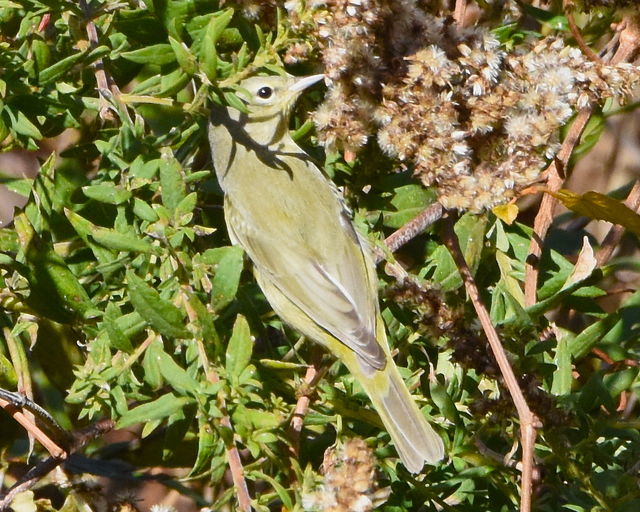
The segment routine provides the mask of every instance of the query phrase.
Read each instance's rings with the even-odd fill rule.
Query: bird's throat
[[[245,125],[246,134],[257,143],[264,146],[270,147],[279,142],[288,133],[288,116],[284,116],[280,111],[274,115],[257,117],[249,115]]]

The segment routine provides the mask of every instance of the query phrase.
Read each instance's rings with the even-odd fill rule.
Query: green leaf
[[[148,222],[156,222],[159,218],[157,214],[153,208],[149,204],[142,200],[136,197],[134,200],[133,213],[139,218]]]
[[[243,101],[237,96],[235,92],[227,91],[223,91],[223,96],[226,104],[244,113],[248,113],[247,107]]]
[[[240,247],[234,246],[229,247],[219,248],[208,250],[203,256],[203,260],[215,266],[215,274],[212,281],[212,305],[215,311],[219,311],[231,303],[235,298],[244,264],[244,252]]]
[[[243,424],[253,430],[267,429],[271,430],[274,429],[280,425],[284,419],[282,415],[258,409],[252,409],[240,404],[236,408],[232,416],[232,422],[237,425]]]
[[[442,414],[450,421],[456,424],[459,424],[460,420],[459,414],[455,405],[445,386],[436,379],[429,379],[429,386],[431,398]]]
[[[474,275],[480,263],[481,254],[485,241],[484,237],[487,221],[486,215],[477,215],[468,213],[459,219],[454,228],[466,261]],[[452,291],[460,287],[463,283],[454,261],[447,248],[440,245],[434,252],[431,258],[436,269],[431,279],[437,282],[443,291]]]
[[[66,73],[80,60],[86,55],[86,51],[81,51],[83,52],[74,53],[41,71],[38,76],[40,84],[44,85],[54,81]]]
[[[175,209],[175,215],[177,219],[184,215],[189,214],[193,212],[197,204],[197,192],[191,192],[182,199],[177,205]]]
[[[211,176],[211,171],[206,170],[202,170],[200,171],[192,172],[184,178],[186,183],[190,183],[198,181],[200,181]]]
[[[186,189],[181,172],[181,167],[178,161],[169,155],[161,160],[159,169],[160,171],[160,180],[163,205],[173,212],[186,195]]]
[[[190,76],[184,72],[180,67],[174,71],[166,75],[162,75],[160,81],[160,89],[156,94],[157,97],[165,97],[172,96],[180,92],[189,82]]]
[[[17,235],[15,231],[11,229],[4,228],[0,228],[0,252],[16,252],[19,248],[19,240]]]
[[[108,204],[117,205],[124,203],[131,198],[131,192],[115,185],[111,183],[103,183],[101,184],[86,186],[82,188],[84,195],[91,199]]]
[[[91,250],[99,263],[104,264],[109,264],[115,259],[115,255],[108,249],[94,242],[93,238],[90,236],[99,228],[86,219],[72,211],[65,208],[64,213],[67,218],[76,232]]]
[[[12,363],[0,352],[0,387],[7,389],[13,389],[18,385],[18,379],[15,370]]]
[[[293,502],[290,495],[285,488],[272,477],[262,472],[263,471],[253,470],[248,473],[248,477],[257,481],[265,481],[269,483],[273,488],[287,510],[293,510]]]
[[[201,472],[211,460],[215,454],[216,448],[219,443],[219,438],[216,434],[210,422],[207,418],[200,416],[198,419],[198,451],[196,460],[188,476],[194,476]]]
[[[632,389],[638,375],[639,370],[636,366],[632,368],[627,368],[604,376],[603,381],[609,393],[613,397],[618,397],[621,393]]]
[[[249,326],[244,316],[238,315],[234,324],[233,331],[226,350],[226,360],[225,367],[233,383],[237,384],[242,373],[249,363],[253,348],[253,342],[251,338]]]
[[[0,184],[4,185],[7,189],[20,195],[24,197],[29,197],[33,187],[34,181],[33,179],[25,178],[19,178],[7,177],[0,175]]]
[[[43,137],[39,129],[19,110],[16,117],[11,110],[9,114],[12,120],[12,127],[18,134],[30,137],[36,140],[41,140]]]
[[[571,160],[573,162],[587,154],[596,144],[600,139],[602,134],[607,126],[606,117],[600,113],[594,112],[590,117],[584,130],[580,138],[580,143],[572,153]],[[573,124],[567,124],[562,131],[566,133]]]
[[[177,397],[170,392],[153,401],[138,406],[124,414],[117,423],[117,428],[125,428],[140,423],[146,423],[164,420],[173,414],[181,410],[188,405],[194,403],[193,399],[185,397]]]
[[[146,241],[129,234],[120,233],[111,229],[97,227],[92,231],[91,236],[96,243],[106,248],[120,251],[146,253],[154,253],[159,254],[161,250],[157,247],[152,245]]]
[[[310,366],[305,364],[283,361],[263,358],[258,361],[264,367],[276,370],[287,370],[299,372],[304,370]]]
[[[140,64],[152,65],[162,66],[176,61],[176,56],[170,44],[161,44],[151,45],[135,50],[121,53],[120,56],[125,59]]]
[[[496,260],[500,270],[501,280],[504,284],[505,290],[524,308],[525,301],[524,294],[518,282],[513,275],[512,261],[507,254],[498,250],[496,252]]]
[[[106,308],[104,318],[103,326],[107,333],[111,344],[114,348],[129,353],[133,353],[133,347],[130,340],[119,326],[116,320],[122,316],[119,307],[112,303],[109,303]]]
[[[178,41],[169,35],[170,45],[174,52],[179,65],[186,74],[190,76],[194,75],[197,72],[198,68],[195,56],[191,52],[187,46],[182,42]]]
[[[228,8],[220,13],[215,15],[212,21],[213,22],[212,35],[214,42],[217,42],[220,37],[232,19],[234,14],[234,8]]]
[[[558,396],[563,395],[567,395],[571,390],[571,386],[573,381],[572,376],[572,371],[571,354],[569,348],[569,344],[566,336],[562,336],[558,341],[554,360],[556,367],[556,369],[553,374],[551,393]]]
[[[163,350],[159,350],[156,355],[160,372],[165,381],[181,394],[185,394],[187,393],[195,395],[199,387],[198,382],[194,379],[182,368],[174,361],[172,357]]]
[[[619,319],[620,317],[619,313],[614,313],[592,324],[583,330],[576,336],[568,342],[568,349],[571,355],[575,358],[580,358],[587,354],[604,336],[608,332],[609,332]]]
[[[145,351],[142,363],[142,366],[144,370],[144,380],[152,389],[157,390],[163,385],[163,381],[158,362],[160,358],[160,353],[163,352],[163,347],[161,339],[158,337],[150,343]]]
[[[592,374],[580,392],[578,402],[581,409],[588,411],[598,408],[603,404],[609,412],[613,413],[615,410],[615,405],[612,397],[603,381],[603,371],[597,371]]]
[[[24,214],[20,214],[14,218],[14,223],[21,239],[22,249],[25,253],[28,267],[28,278],[30,285],[29,301],[36,307],[51,314],[53,319],[60,321],[69,321],[68,311],[78,313],[85,318],[90,318],[96,316],[97,312],[85,289],[63,259],[54,250],[50,242],[45,241],[35,232]]]
[[[208,344],[212,344],[214,347],[215,353],[220,356],[223,354],[223,349],[221,341],[214,324],[213,317],[195,293],[188,293],[188,302],[195,312],[197,317],[195,324],[203,340]]]
[[[399,228],[414,218],[435,200],[435,192],[420,185],[410,184],[396,188],[391,203],[395,208],[396,212],[384,212],[383,217],[384,225],[393,228]]]
[[[200,51],[200,61],[202,70],[212,83],[215,83],[217,77],[218,59],[216,44],[223,32],[230,22],[234,13],[233,9],[229,8],[224,11],[218,16],[213,16],[210,20],[206,28]]]
[[[131,302],[135,309],[148,324],[162,334],[170,337],[181,338],[186,338],[190,337],[190,332],[184,327],[184,317],[182,312],[176,306],[160,297],[159,293],[131,271],[127,271],[127,281]]]
[[[213,83],[215,83],[217,76],[218,57],[217,54],[215,32],[215,18],[212,18],[207,26],[201,47],[200,56],[200,65],[202,70],[208,79]]]

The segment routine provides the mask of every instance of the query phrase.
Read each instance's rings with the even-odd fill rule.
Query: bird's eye
[[[273,93],[273,89],[271,87],[265,86],[259,89],[257,93],[259,97],[263,99],[267,99],[271,97]]]

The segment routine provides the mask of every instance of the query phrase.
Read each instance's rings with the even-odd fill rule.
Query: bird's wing
[[[367,363],[377,369],[383,368],[385,364],[384,353],[376,338],[376,325],[378,310],[375,286],[371,281],[371,277],[361,243],[349,221],[342,225],[348,232],[339,231],[335,236],[346,238],[321,251],[314,251],[299,238],[267,229],[257,230],[253,222],[247,222],[242,212],[227,200],[226,215],[229,232],[233,241],[243,247],[254,263],[257,271],[309,317],[311,321],[320,326],[357,353]],[[286,312],[280,315],[287,321]]]

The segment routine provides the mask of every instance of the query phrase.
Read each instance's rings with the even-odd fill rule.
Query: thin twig
[[[317,381],[318,369],[315,365],[310,365],[307,369],[303,382],[304,389],[298,398],[291,421],[292,443],[291,449],[293,455],[297,457],[299,454],[300,435],[304,421],[304,417],[309,407],[311,399],[311,394],[313,383]]]
[[[63,462],[66,459],[57,457],[50,456],[32,468],[15,484],[0,498],[0,511],[7,509],[11,504],[17,495],[32,488],[34,486],[45,476]]]
[[[596,255],[596,259],[598,266],[601,266],[608,262],[619,243],[625,231],[624,227],[620,225],[614,225],[607,234],[604,239],[599,250]],[[636,181],[632,189],[623,203],[629,208],[634,211],[638,211],[640,208],[640,181]]]
[[[464,22],[466,9],[467,9],[467,0],[456,0],[454,12],[453,17],[457,25],[462,26]]]
[[[465,260],[455,233],[453,219],[447,218],[445,224],[445,233],[444,240],[456,264],[465,285],[466,291],[474,306],[477,315],[502,375],[506,386],[514,402],[520,423],[520,433],[522,448],[522,467],[520,512],[527,512],[531,511],[534,448],[536,436],[536,429],[540,427],[540,421],[533,413],[528,405],[497,333],[492,323],[488,312],[482,300],[470,270]]]
[[[542,199],[539,210],[534,221],[534,233],[529,246],[529,254],[525,267],[525,303],[527,307],[535,304],[537,297],[538,264],[546,234],[553,220],[554,212],[559,200],[550,194],[545,194]],[[581,135],[593,111],[592,107],[588,107],[581,110],[574,121],[555,159],[545,172],[547,176],[547,191],[558,192],[564,183],[565,179],[561,170],[566,169],[570,156],[578,143]]]
[[[436,202],[425,209],[413,219],[404,225],[384,240],[386,246],[390,252],[395,252],[410,241],[423,232],[443,216],[444,209],[442,205]],[[385,272],[399,281],[402,281],[408,277],[408,273],[398,262],[388,261],[388,255],[383,248],[374,245],[372,249],[375,263],[378,264],[383,261],[387,260],[385,264]]]
[[[109,80],[105,70],[103,61],[100,57],[94,64],[94,71],[99,95],[99,115],[101,119],[106,120],[113,121],[115,117],[108,102],[105,97],[100,91],[110,91]],[[98,45],[98,38],[96,26],[92,19],[91,11],[86,0],[80,0],[80,6],[84,13],[86,20],[86,31],[91,48],[95,49]]]
[[[245,512],[252,512],[251,499],[246,480],[244,476],[245,472],[242,463],[239,452],[233,438],[230,443],[225,446],[227,458],[238,501],[238,510]],[[217,373],[210,364],[204,346],[204,341],[200,333],[195,332],[194,337],[198,345],[198,350],[201,364],[210,383],[217,383],[220,379]],[[223,392],[218,392],[218,405],[223,414],[220,420],[221,425],[233,432],[233,427],[229,416],[226,409],[226,402]],[[198,325],[197,313],[189,303],[189,298],[190,290],[185,289],[183,295],[183,304],[186,310],[191,325]]]
[[[634,59],[640,50],[640,16],[629,15],[622,20],[618,25],[617,29],[618,33],[618,48],[610,61],[614,64],[624,62],[629,62]]]
[[[564,13],[569,25],[570,30],[580,49],[590,60],[601,64],[603,62],[600,58],[585,42],[573,16],[573,0],[564,0]]]
[[[616,361],[613,359],[605,352],[598,348],[592,348],[591,352],[608,365],[607,373],[611,373],[617,371],[621,368],[628,367],[636,367],[640,366],[640,362],[633,359],[625,359]]]
[[[300,436],[304,421],[304,417],[307,412],[311,402],[311,398],[315,390],[316,385],[327,370],[328,366],[322,366],[320,363],[322,351],[314,346],[311,358],[311,365],[307,368],[301,389],[298,390],[299,394],[298,398],[291,421],[291,435],[292,441],[291,452],[294,457],[298,457],[299,451]]]
[[[385,243],[391,252],[395,252],[401,247],[423,232],[443,216],[444,209],[440,203],[436,202],[426,208],[419,214],[385,239]]]
[[[243,512],[252,512],[251,499],[244,474],[244,468],[234,440],[230,445],[226,446],[227,457],[232,477],[237,494],[239,510]],[[224,415],[220,421],[223,426],[233,431],[232,425],[228,415]],[[220,400],[221,410],[226,410],[226,402]]]
[[[72,438],[71,434],[61,427],[49,413],[24,394],[8,391],[0,388],[0,406],[20,424],[24,427],[28,434],[40,442],[53,458],[66,458]]]
[[[101,420],[84,429],[72,433],[73,442],[63,456],[51,456],[41,462],[32,468],[2,496],[0,496],[0,511],[7,509],[11,504],[17,495],[32,488],[45,476],[62,463],[73,453],[83,447],[89,442],[103,435],[113,429],[114,423],[112,420]]]
[[[66,458],[66,451],[48,436],[41,428],[37,426],[32,416],[24,412],[8,401],[0,398],[0,407],[2,408],[32,436],[50,453],[53,458]]]

